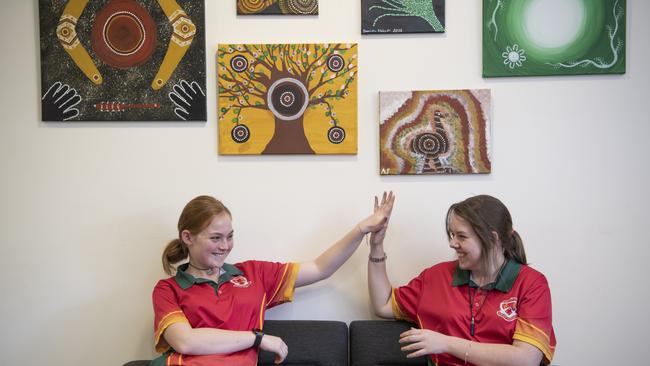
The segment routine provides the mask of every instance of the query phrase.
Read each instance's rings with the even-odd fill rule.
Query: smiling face
[[[464,219],[456,214],[452,213],[449,222],[449,246],[454,249],[457,255],[460,268],[464,270],[475,271],[482,269],[482,247],[480,239],[470,224]]]
[[[207,227],[197,234],[193,234],[188,230],[183,230],[182,235],[183,241],[188,245],[190,261],[194,266],[207,269],[210,268],[221,268],[233,247],[233,236],[232,219],[228,213],[222,212],[221,214],[214,216]]]

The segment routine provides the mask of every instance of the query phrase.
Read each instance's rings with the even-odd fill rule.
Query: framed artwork
[[[445,31],[445,0],[361,0],[362,34],[407,33],[440,33]]]
[[[42,121],[206,121],[204,9],[204,1],[180,0],[137,1],[133,0],[39,0],[41,67]]]
[[[357,154],[357,75],[358,69],[356,44],[219,44],[217,62],[218,72],[219,154]]]
[[[318,15],[318,0],[237,0],[237,14],[240,15]]]
[[[626,72],[626,0],[483,0],[483,77],[555,75],[600,74],[622,74]]]
[[[426,91],[380,92],[380,175],[403,175],[485,173],[491,173],[490,144],[491,128],[490,120],[491,94],[489,89],[477,89],[473,90],[446,90]]]

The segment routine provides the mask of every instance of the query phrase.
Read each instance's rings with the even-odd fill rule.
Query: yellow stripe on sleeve
[[[397,301],[395,293],[396,289],[393,288],[391,292],[391,300],[392,310],[394,315],[396,319],[403,320],[405,320],[409,322],[414,322],[414,320],[410,319],[400,307],[398,302]]]
[[[513,336],[513,340],[518,340],[532,345],[537,348],[543,353],[544,357],[544,363],[549,365],[553,357],[554,351],[547,343],[540,342],[539,340],[528,335],[516,332]]]
[[[155,331],[154,338],[155,350],[160,353],[163,353],[169,349],[169,346],[164,341],[161,337],[165,329],[171,325],[171,324],[184,322],[185,323],[189,323],[182,311],[178,310],[170,313],[164,316],[160,321]]]
[[[295,284],[298,274],[300,268],[300,264],[296,263],[288,263],[285,267],[278,285],[273,294],[266,303],[266,307],[267,306],[272,303],[279,303],[288,302],[292,301],[294,296]]]
[[[548,334],[534,324],[533,324],[520,318],[518,319],[513,339],[528,343],[539,349],[544,355],[547,364],[553,359],[554,348],[550,343],[550,338]]]

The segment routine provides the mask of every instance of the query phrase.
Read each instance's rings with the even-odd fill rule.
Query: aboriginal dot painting
[[[626,70],[626,0],[483,0],[483,77],[550,75],[607,74],[623,74]]]
[[[206,121],[204,9],[204,1],[182,0],[39,0],[40,29],[42,121]]]
[[[318,0],[237,0],[237,14],[242,15],[318,15]]]
[[[490,146],[490,114],[491,96],[489,89],[468,90],[411,91],[401,92],[380,92],[380,175],[460,174],[467,173],[491,173]]]
[[[218,76],[219,154],[357,154],[357,78],[358,68],[356,44],[221,44],[218,48],[217,62]]]
[[[362,34],[407,33],[440,33],[445,31],[445,0],[361,0],[362,30]]]

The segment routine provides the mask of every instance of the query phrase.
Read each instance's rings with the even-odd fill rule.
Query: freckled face
[[[481,252],[482,254],[481,241],[469,223],[463,218],[452,213],[450,219],[450,223],[449,227],[450,231],[450,239],[449,246],[454,249],[458,258],[460,269],[467,270],[473,271],[480,270],[481,266]]]
[[[202,268],[207,268],[222,267],[234,244],[233,237],[232,219],[226,212],[215,216],[207,227],[199,233],[195,235],[189,233],[185,237],[188,245],[190,258],[195,265]]]

